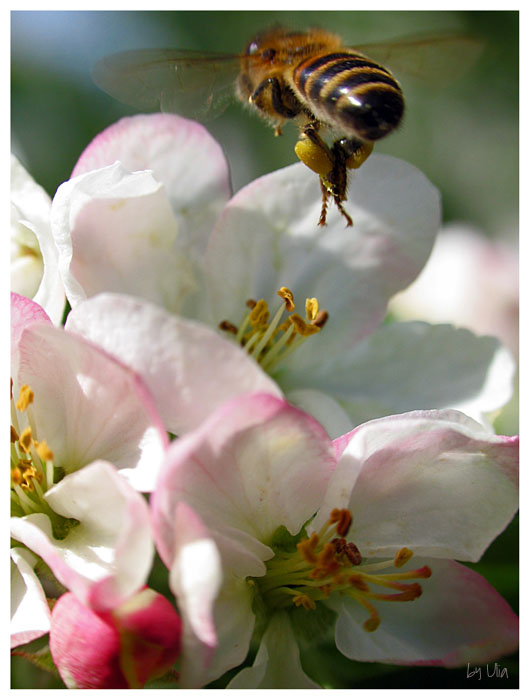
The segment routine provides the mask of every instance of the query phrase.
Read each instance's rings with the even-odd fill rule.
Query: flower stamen
[[[399,602],[412,602],[422,595],[422,588],[418,580],[431,577],[431,569],[427,566],[405,571],[397,571],[413,557],[413,552],[405,546],[399,549],[394,558],[386,561],[363,564],[363,558],[356,544],[346,538],[354,519],[348,509],[333,509],[329,517],[320,530],[302,538],[296,544],[296,550],[288,552],[282,551],[267,563],[266,576],[253,579],[264,603],[273,608],[295,605],[308,611],[316,609],[318,603],[333,594],[346,595],[362,605],[370,614],[362,627],[369,632],[375,631],[381,623],[381,618],[372,601]]]
[[[263,299],[257,300],[250,299],[245,303],[250,310],[238,327],[228,320],[223,320],[219,325],[220,329],[235,336],[235,340],[267,371],[271,371],[282,362],[309,337],[319,332],[327,321],[328,315],[325,310],[319,310],[317,298],[306,299],[306,321],[298,313],[294,313],[295,306],[293,293],[286,287],[281,287],[276,293],[284,301],[271,318],[267,302]],[[282,323],[281,318],[287,311],[288,315]]]

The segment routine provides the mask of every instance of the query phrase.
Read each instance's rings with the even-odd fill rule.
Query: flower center
[[[267,302],[263,299],[256,301],[251,299],[246,302],[249,311],[242,322],[238,327],[226,320],[219,323],[219,328],[234,335],[237,342],[268,372],[274,369],[310,336],[318,333],[327,321],[328,315],[325,310],[319,310],[317,298],[306,299],[306,320],[294,312],[295,306],[292,292],[286,287],[282,287],[276,292],[283,300],[283,304],[278,309],[271,320]],[[282,322],[283,313],[288,312],[286,319]]]
[[[28,385],[22,385],[16,403],[11,395],[11,461],[10,465],[11,479],[11,515],[20,517],[34,513],[44,513],[50,518],[54,535],[58,538],[64,538],[68,531],[77,521],[57,514],[50,507],[44,497],[46,492],[55,482],[60,480],[63,470],[55,466],[53,454],[44,439],[39,441],[34,437],[37,433],[32,407],[34,400],[34,393]]]
[[[333,509],[329,519],[318,533],[314,532],[311,536],[300,539],[293,551],[278,551],[275,557],[266,563],[268,571],[264,577],[251,579],[252,585],[256,585],[265,606],[271,608],[302,607],[306,610],[316,610],[318,602],[329,598],[331,592],[349,596],[363,606],[370,614],[363,626],[367,632],[375,631],[382,621],[372,601],[403,602],[415,600],[422,594],[421,585],[413,580],[429,578],[432,572],[428,566],[401,572],[397,571],[412,558],[413,552],[405,547],[401,548],[391,560],[363,564],[363,557],[355,544],[346,539],[352,520],[351,512],[344,509]],[[389,573],[381,573],[388,568],[393,570]]]

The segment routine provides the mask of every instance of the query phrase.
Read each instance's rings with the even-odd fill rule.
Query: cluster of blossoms
[[[457,561],[476,562],[517,511],[518,438],[495,435],[490,419],[511,397],[515,361],[498,340],[446,325],[409,322],[383,324],[389,300],[418,276],[429,256],[440,225],[439,193],[418,170],[399,160],[374,154],[356,174],[347,205],[356,225],[347,229],[338,212],[330,212],[326,228],[317,227],[321,198],[318,179],[300,163],[258,179],[230,198],[228,170],[222,151],[200,125],[169,114],[123,118],[93,140],[51,202],[14,158],[12,164],[12,245],[11,424],[12,648],[48,635],[51,658],[68,688],[141,688],[161,677],[173,687],[203,687],[233,668],[229,688],[316,688],[319,673],[304,663],[304,648],[332,635],[341,654],[356,661],[453,666],[494,660],[518,648],[518,621],[509,606],[483,578]],[[65,296],[70,310],[61,326]]]

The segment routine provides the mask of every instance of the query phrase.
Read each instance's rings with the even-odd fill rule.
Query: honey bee
[[[259,34],[249,41],[242,54],[233,55],[164,49],[126,51],[105,58],[96,65],[93,74],[95,82],[110,95],[141,109],[159,109],[206,119],[222,111],[232,95],[249,105],[272,124],[276,135],[280,135],[285,122],[294,122],[298,127],[300,136],[294,150],[299,159],[319,176],[322,195],[322,207],[318,225],[325,226],[328,203],[331,198],[350,227],[353,221],[342,205],[347,198],[348,170],[360,167],[372,152],[373,144],[398,128],[404,115],[405,103],[401,86],[392,73],[381,64],[387,60],[397,67],[407,62],[407,71],[426,76],[439,81],[474,60],[480,52],[480,42],[457,34],[346,48],[339,36],[322,29],[312,29],[302,32],[275,27]]]

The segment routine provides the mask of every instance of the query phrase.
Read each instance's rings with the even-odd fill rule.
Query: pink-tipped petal
[[[420,411],[371,421],[352,431],[314,527],[318,528],[332,505],[341,506],[336,497],[341,493],[342,507],[347,506],[355,516],[351,535],[364,557],[393,556],[403,545],[424,556],[477,561],[490,543],[508,524],[518,508],[518,439],[493,435],[478,424],[457,411]],[[344,437],[338,442],[343,447]]]
[[[68,330],[77,333],[99,345],[137,372],[147,384],[169,431],[178,436],[200,425],[221,403],[237,396],[258,391],[281,395],[280,389],[240,347],[206,326],[168,313],[165,309],[132,297],[114,294],[102,294],[80,303],[70,314],[66,324]]]
[[[155,180],[151,172],[145,171],[130,173],[119,162],[98,170],[90,172],[61,184],[54,198],[52,208],[52,228],[59,255],[60,269],[68,298],[72,307],[87,297],[103,291],[114,291],[134,294],[177,310],[186,295],[195,288],[194,274],[183,250],[179,227],[171,208],[163,185]]]
[[[45,439],[54,455],[55,462],[70,473],[97,459],[104,459],[116,465],[138,490],[152,490],[167,443],[167,434],[150,396],[139,376],[86,340],[51,326],[36,325],[25,330],[19,344],[20,359],[18,377],[19,384],[30,384],[35,396],[33,408],[37,433],[34,437],[39,440]]]
[[[211,531],[245,543],[245,550],[259,561],[278,526],[283,525],[295,535],[307,520],[316,511],[335,465],[331,443],[322,427],[311,417],[274,396],[258,394],[235,399],[222,406],[196,430],[171,445],[153,500],[155,517],[172,512],[179,501],[184,500],[197,511]]]
[[[13,362],[18,349],[18,345],[23,331],[28,327],[36,323],[42,323],[51,324],[50,318],[41,306],[33,301],[21,295],[11,292],[11,356]]]
[[[126,117],[101,132],[82,153],[72,173],[72,177],[120,161],[129,171],[152,170],[156,180],[163,183],[182,234],[195,239],[193,243],[200,249],[204,246],[206,238],[230,193],[228,165],[221,148],[202,125],[173,114],[141,114],[130,117]]]

